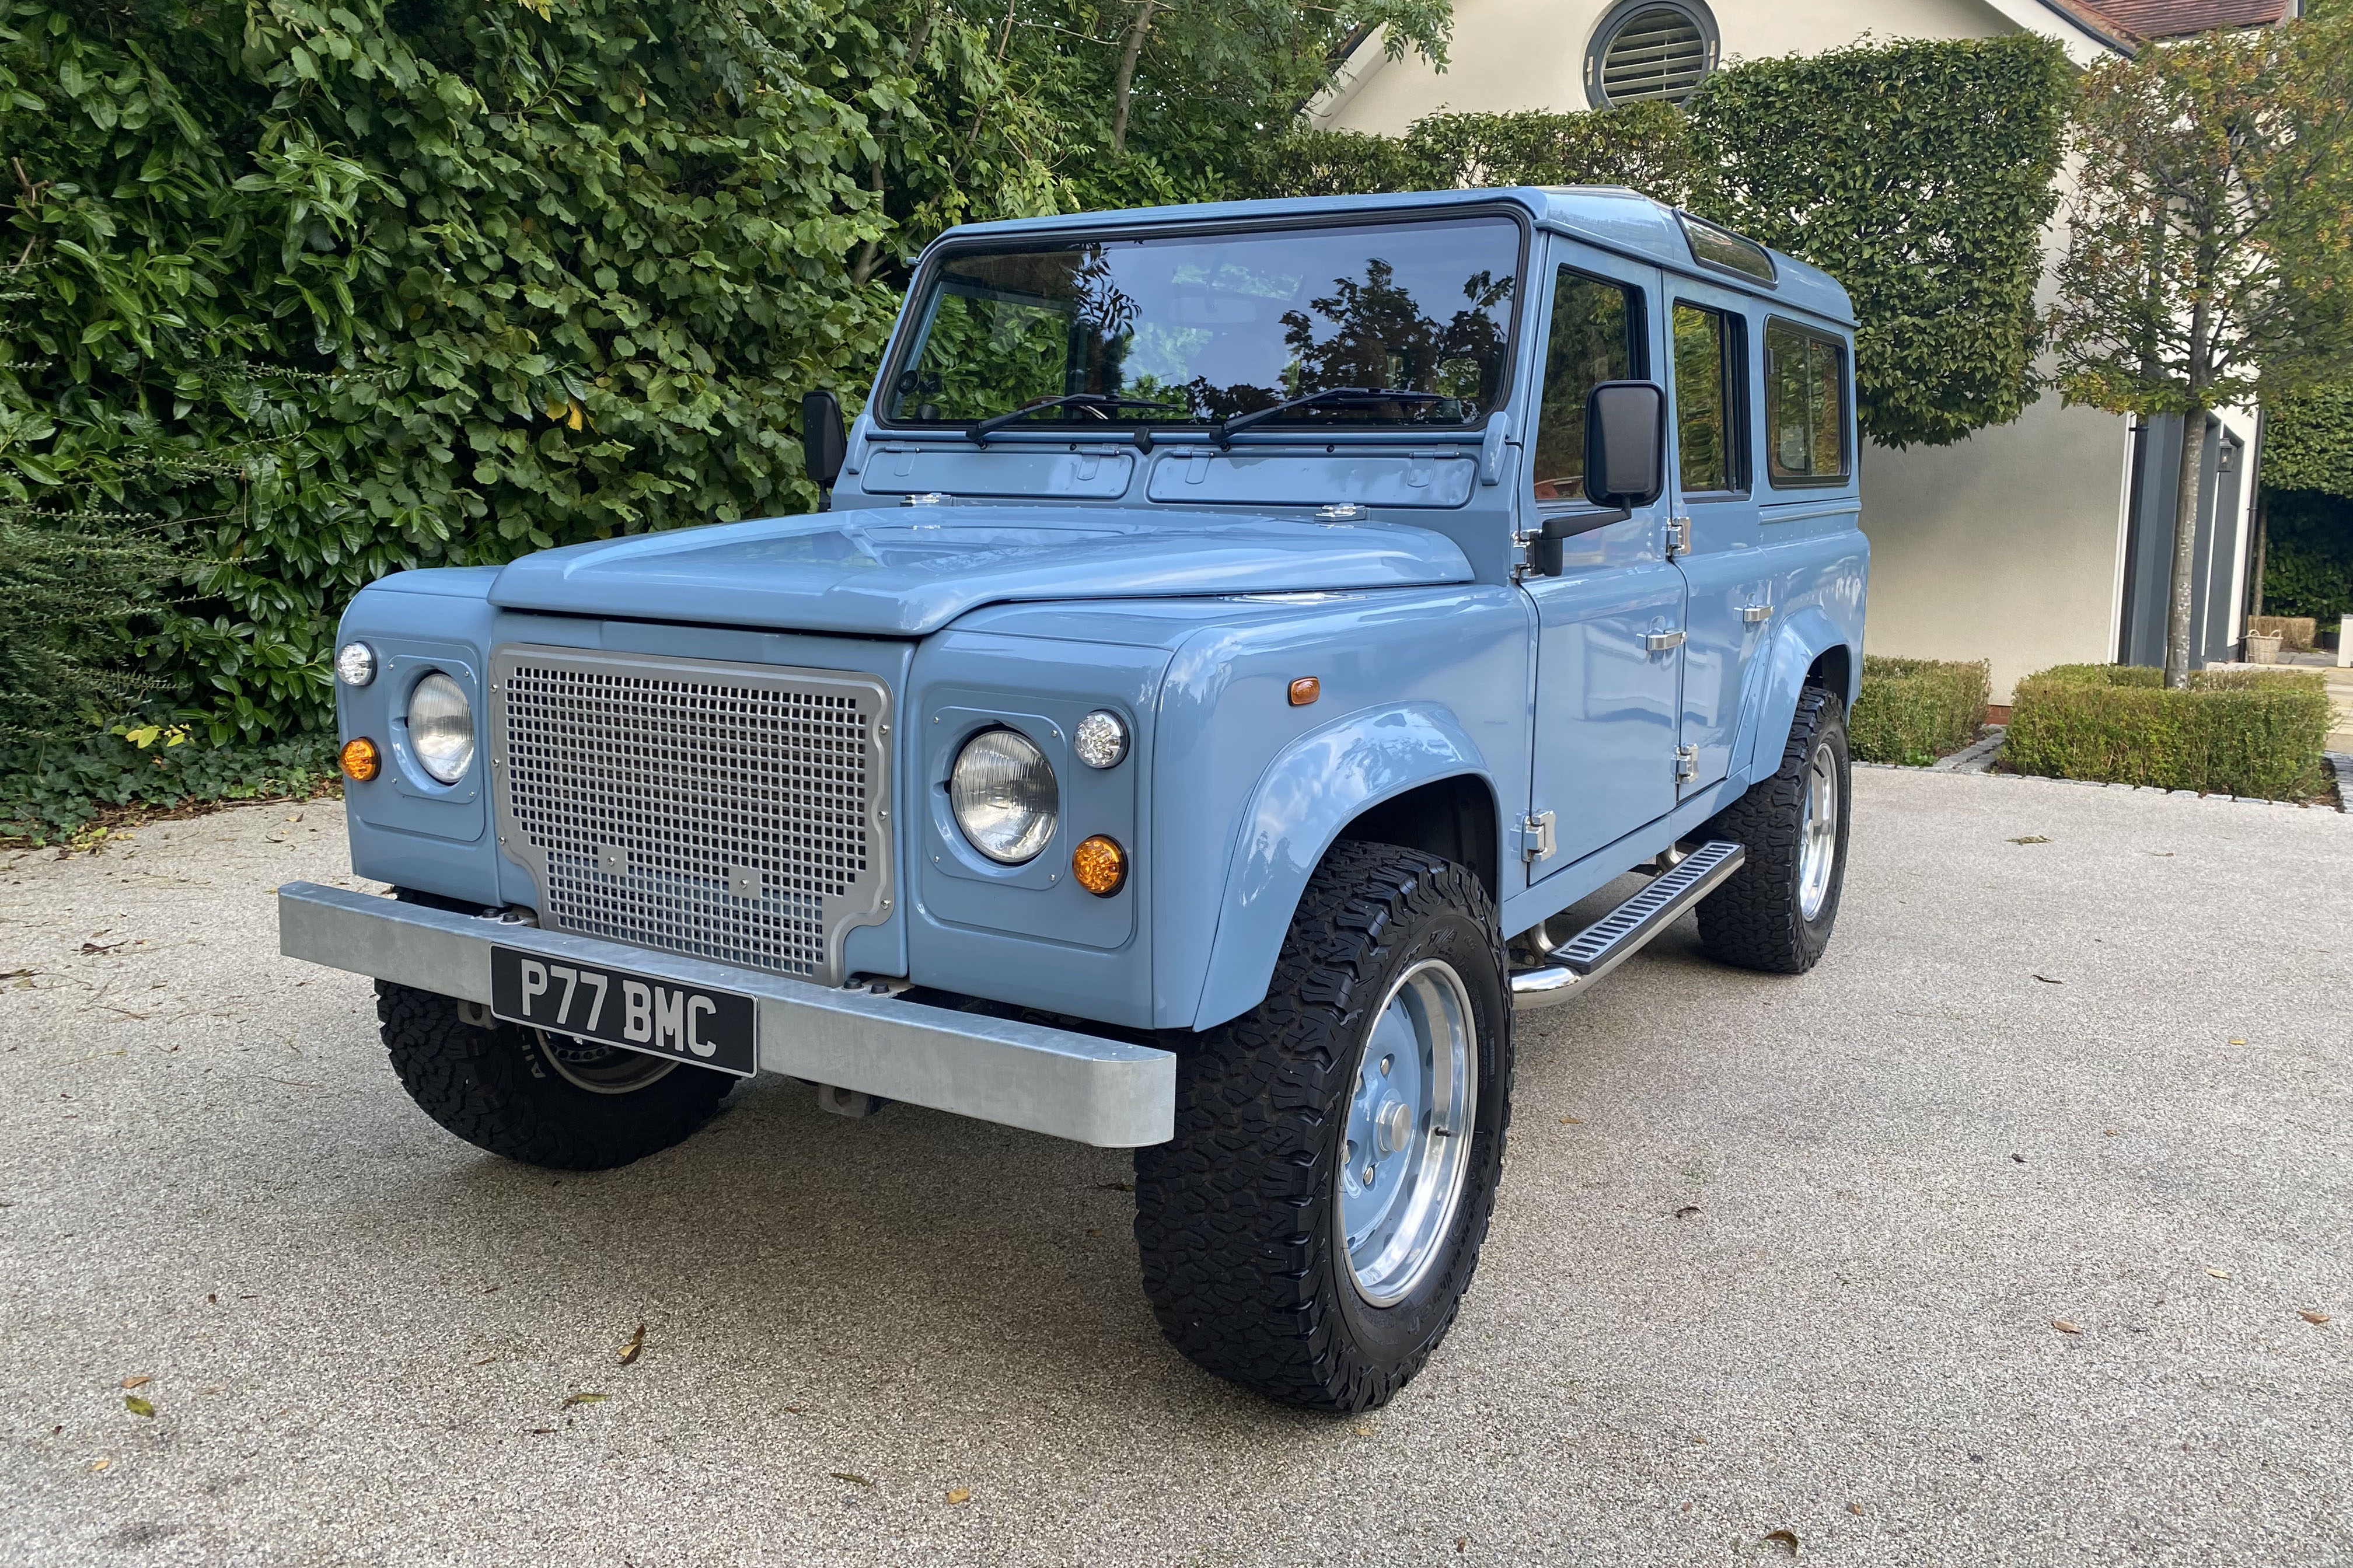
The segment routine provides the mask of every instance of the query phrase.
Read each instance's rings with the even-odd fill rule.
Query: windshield
[[[1519,226],[1507,217],[1263,232],[1106,239],[1045,239],[999,250],[952,252],[936,268],[886,401],[885,419],[904,425],[976,422],[1058,397],[1068,401],[1021,418],[1020,425],[1132,426],[1227,420],[1309,395],[1347,389],[1419,394],[1407,398],[1331,398],[1282,418],[1320,425],[1466,426],[1482,420],[1504,392],[1520,246]]]

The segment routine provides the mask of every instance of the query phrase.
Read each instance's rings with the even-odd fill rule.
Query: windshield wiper
[[[1212,431],[1212,439],[1223,447],[1236,431],[1281,416],[1287,413],[1329,404],[1350,402],[1391,402],[1427,403],[1456,401],[1437,393],[1395,388],[1330,387],[1299,396],[1218,423]]]
[[[967,429],[968,438],[984,441],[988,435],[1029,416],[1056,408],[1072,406],[1102,412],[1117,407],[1132,407],[1182,413],[1176,405],[1163,402],[1091,392],[1080,392],[1037,401],[1016,409],[981,420]]]

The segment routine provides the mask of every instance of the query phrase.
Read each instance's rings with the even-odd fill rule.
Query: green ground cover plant
[[[2331,713],[2324,679],[2317,671],[2194,670],[2186,688],[2167,689],[2158,668],[2128,666],[2068,665],[2044,669],[2018,683],[2004,747],[2004,766],[2021,773],[2276,799],[2308,799],[2326,789],[2323,750]]]
[[[1922,766],[1964,748],[1976,740],[1984,722],[1989,698],[1989,664],[1986,661],[1967,662],[1866,656],[1860,694],[1849,720],[1850,745],[1858,761]]]

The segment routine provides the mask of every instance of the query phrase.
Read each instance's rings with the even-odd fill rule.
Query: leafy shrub
[[[37,845],[66,838],[112,807],[172,808],[194,802],[311,795],[337,777],[334,737],[320,733],[261,745],[235,742],[220,746],[180,728],[130,726],[127,733],[98,731],[44,741],[0,744],[0,841],[28,841]]]
[[[1986,661],[1964,662],[1866,656],[1860,694],[1849,720],[1850,742],[1854,757],[1866,762],[1922,765],[1969,745],[1983,724],[1989,698],[1989,665]]]
[[[2316,618],[2309,616],[2253,616],[2248,618],[2247,629],[2250,635],[2281,637],[2283,649],[2289,651],[2309,651],[2314,646],[2317,626]]]
[[[133,669],[134,624],[153,616],[181,564],[168,548],[150,533],[94,531],[85,520],[59,520],[36,512],[0,515],[0,749],[12,742],[38,742],[126,710],[146,696],[153,684]]]
[[[2029,774],[2283,799],[2306,799],[2324,789],[2323,748],[2332,711],[2322,675],[2316,671],[2207,670],[2192,672],[2189,689],[2167,690],[2158,668],[2127,666],[2073,665],[2044,669],[2018,684],[2003,752],[2007,767]]]
[[[2263,462],[2266,547],[2263,559],[2261,607],[2270,615],[2309,616],[2327,624],[2353,612],[2353,499],[2316,490],[2274,490],[2271,485],[2271,465],[2267,450]]]

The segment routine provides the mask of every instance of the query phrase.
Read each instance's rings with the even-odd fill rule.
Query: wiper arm
[[[1280,416],[1287,413],[1329,404],[1351,402],[1394,402],[1428,403],[1455,401],[1441,394],[1397,388],[1330,387],[1314,392],[1217,423],[1211,437],[1219,446],[1226,445],[1234,432]]]
[[[1090,392],[1079,392],[1037,401],[1016,409],[981,420],[965,432],[970,439],[984,441],[988,435],[1032,415],[1060,407],[1073,406],[1101,411],[1117,407],[1128,407],[1182,412],[1175,404]]]

